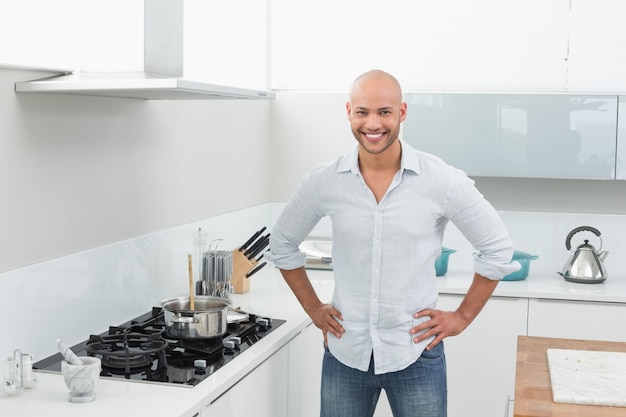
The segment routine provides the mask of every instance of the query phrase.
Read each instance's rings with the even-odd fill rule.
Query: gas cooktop
[[[245,352],[248,348],[284,323],[286,320],[274,319],[248,313],[248,319],[229,324],[224,336],[207,339],[173,339],[164,332],[165,324],[162,307],[153,307],[152,311],[146,313],[119,326],[111,326],[108,331],[98,335],[90,335],[88,339],[72,347],[72,351],[79,356],[92,356],[100,358],[102,362],[101,377],[143,382],[148,382],[193,387]],[[33,369],[60,373],[63,356],[59,353],[33,363]]]

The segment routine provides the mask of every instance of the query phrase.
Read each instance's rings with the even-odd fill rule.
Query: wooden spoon
[[[188,259],[189,281],[189,292],[190,310],[195,310],[194,295],[193,273],[192,270],[192,255],[188,253]]]

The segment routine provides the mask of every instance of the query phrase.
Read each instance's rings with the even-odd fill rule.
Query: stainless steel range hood
[[[76,72],[25,82],[16,82],[16,92],[27,93],[39,93],[70,94],[143,99],[180,100],[198,99],[203,100],[226,99],[275,99],[275,93],[267,91],[224,86],[184,79],[183,74],[184,57],[183,32],[184,17],[183,8],[183,0],[144,0],[144,71],[130,72]]]

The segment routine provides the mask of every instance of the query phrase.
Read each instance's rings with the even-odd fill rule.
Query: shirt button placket
[[[380,338],[377,330],[380,310],[380,296],[381,274],[382,248],[382,241],[383,219],[382,210],[379,206],[374,213],[374,225],[372,259],[371,282],[370,313],[370,332],[372,339],[372,345],[374,352],[376,363],[376,352],[380,352],[381,346]]]

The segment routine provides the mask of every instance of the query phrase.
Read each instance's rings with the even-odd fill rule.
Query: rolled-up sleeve
[[[315,183],[315,170],[305,176],[291,199],[287,203],[272,229],[269,248],[266,258],[274,263],[279,269],[292,270],[305,265],[306,256],[298,247],[323,216],[316,204],[319,200],[319,189]]]
[[[448,192],[448,215],[450,219],[470,243],[477,252],[474,256],[474,272],[493,280],[500,280],[505,276],[520,269],[521,265],[517,262],[511,262],[514,250],[513,243],[501,218],[495,209],[473,185],[473,181],[459,171],[452,178]]]

